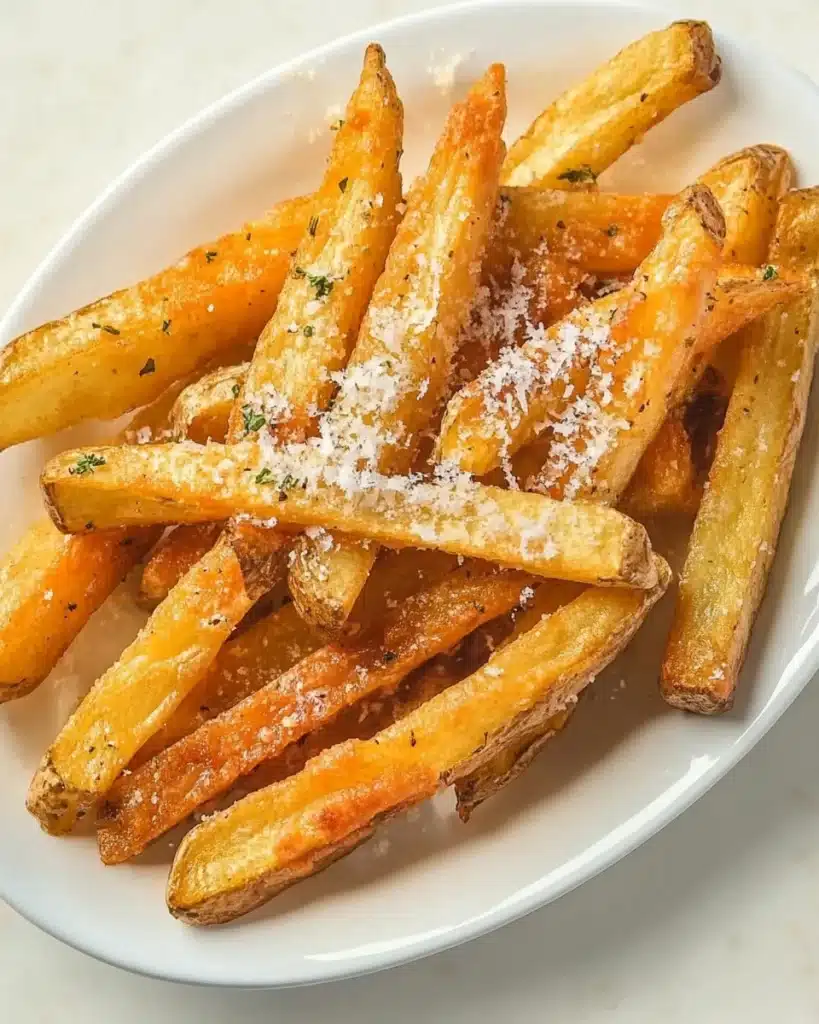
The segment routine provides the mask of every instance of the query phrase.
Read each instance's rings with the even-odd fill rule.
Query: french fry
[[[713,458],[717,434],[723,423],[729,395],[726,379],[713,367],[709,366],[683,404],[672,411],[642,457],[618,507],[640,520],[649,517],[672,514],[695,516],[701,500],[705,481]]]
[[[543,576],[601,585],[654,586],[650,549],[644,528],[612,509],[568,502],[464,481],[454,484],[416,482],[406,477],[378,477],[367,470],[352,478],[347,467],[324,462],[317,450],[300,445],[295,457],[287,447],[264,454],[258,444],[246,442],[235,445],[186,446],[173,444],[127,448],[76,449],[53,458],[41,476],[46,500],[56,523],[68,532],[165,522],[202,522],[243,514],[282,525],[336,530],[393,547],[435,548],[456,555],[487,560]],[[78,474],[77,467],[94,464],[93,471]]]
[[[661,690],[666,700],[677,707],[705,714],[721,713],[731,707],[754,616],[762,599],[788,497],[794,463],[802,432],[813,369],[819,319],[819,303],[815,287],[812,293],[750,327],[743,340],[737,376],[705,492],[690,541],[661,675]],[[815,271],[819,254],[819,188],[789,193],[782,201],[770,254],[771,265]]]
[[[222,367],[205,375],[182,390],[174,404],[171,416],[171,429],[176,440],[188,439],[197,443],[205,443],[209,440],[224,441],[226,437],[230,412],[246,381],[249,362],[236,365]]]
[[[321,753],[290,779],[253,794],[191,830],[176,853],[166,896],[171,914],[195,925],[228,921],[260,905],[290,883],[311,874],[369,837],[380,820],[432,795],[444,781],[450,782],[480,765],[493,751],[513,719],[527,723],[549,717],[571,703],[590,680],[624,647],[668,584],[671,570],[657,558],[658,583],[651,591],[619,591],[614,602],[608,592],[588,591],[554,613],[516,641],[495,653],[484,668],[451,686],[369,741],[348,741]]]
[[[316,200],[321,216],[314,214],[302,239],[275,311],[259,339],[241,396],[237,398],[229,426],[229,441],[256,434],[265,426],[291,434],[307,429],[328,390],[328,373],[342,366],[395,231],[396,207],[401,194],[398,164],[403,122],[402,109],[380,47],[367,48],[360,84],[350,101]],[[30,788],[28,807],[48,832],[63,833],[104,794],[133,755],[165,722],[205,673],[230,633],[281,572],[282,535],[275,531],[231,521],[211,551],[180,580],[118,662],[95,685],[46,754]],[[94,458],[87,459],[72,475],[94,473]],[[96,735],[104,725],[110,730],[103,737]]]
[[[652,127],[686,102],[713,88],[720,81],[721,65],[709,26],[704,22],[680,21],[637,40],[585,78],[579,85],[566,91],[539,115],[521,139],[511,147],[502,171],[502,184],[512,186],[540,185],[561,188],[568,184],[589,185]]]
[[[129,767],[136,767],[273,680],[321,645],[321,639],[301,618],[293,604],[288,604],[265,617],[225,644],[203,679],[181,703],[165,725],[142,746]],[[385,552],[379,560],[353,613],[359,634],[372,629],[383,617],[385,607],[393,608],[421,589],[438,582],[456,566],[456,560],[437,552],[424,552],[408,549],[400,552]]]
[[[615,383],[614,362],[619,362],[618,377],[626,363],[637,366],[645,342],[655,347],[653,337],[658,328],[666,340],[658,346],[679,356],[685,332],[694,337],[692,327],[707,294],[712,289],[719,259],[723,218],[709,190],[696,185],[682,193],[663,215],[664,235],[635,274],[634,281],[624,289],[579,309],[544,333],[516,349],[510,347],[473,382],[458,393],[448,404],[438,444],[437,457],[475,475],[483,476],[537,436],[547,424],[573,412],[594,377],[605,386],[604,404],[610,387]]]
[[[217,540],[224,524],[220,523],[205,523],[192,526],[176,527],[155,546],[142,571],[137,601],[143,608],[152,609],[165,599],[173,588],[191,568],[210,551]]]
[[[428,427],[447,393],[459,334],[468,316],[480,275],[481,263],[496,208],[499,169],[505,152],[501,137],[506,113],[504,68],[494,64],[460,104],[453,107],[424,177],[413,186],[404,218],[390,251],[386,267],[376,287],[337,397],[321,423],[321,432],[335,453],[346,449],[352,461],[385,473],[408,473],[413,466],[422,431]],[[377,556],[377,545],[324,534],[319,538],[302,537],[289,573],[291,593],[302,616],[321,630],[336,632],[347,620]]]
[[[34,524],[0,563],[0,703],[27,695],[42,682],[89,619],[132,568],[158,539],[160,531],[155,528],[102,532],[94,536],[66,536],[57,531],[49,519]],[[153,404],[138,412],[120,434],[120,440],[132,444],[161,437],[167,433],[169,411],[180,387],[174,386]]]
[[[185,818],[204,801],[213,798],[264,761],[277,757],[292,743],[330,721],[340,710],[372,694],[392,691],[407,674],[447,648],[471,630],[515,606],[531,577],[521,573],[497,573],[491,566],[463,567],[404,603],[373,638],[348,646],[329,645],[314,652],[281,676],[116,783],[109,794],[99,822],[98,839],[103,862],[118,863],[139,853],[146,844]]]
[[[293,251],[311,215],[312,199],[304,198],[283,202],[263,218],[191,251],[177,263],[151,277],[18,337],[0,352],[0,449],[55,432],[87,418],[111,419],[158,397],[168,385],[243,343],[253,342],[274,310]]]

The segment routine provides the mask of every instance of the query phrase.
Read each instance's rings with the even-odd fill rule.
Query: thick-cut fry
[[[560,188],[567,184],[588,185],[654,126],[684,103],[713,88],[720,81],[721,65],[709,26],[704,22],[680,21],[635,41],[589,75],[579,85],[566,91],[539,115],[521,139],[511,147],[503,169],[502,184],[522,186],[536,184]]]
[[[294,604],[287,604],[229,641],[220,652],[207,674],[179,706],[168,721],[141,749],[131,763],[131,767],[142,763],[273,680],[321,645],[321,641],[298,614]],[[394,608],[413,594],[439,581],[456,567],[456,559],[439,553],[408,549],[398,552],[385,552],[374,569],[353,614],[360,636],[383,620],[385,609]]]
[[[178,823],[203,802],[225,791],[235,780],[263,762],[279,755],[289,744],[331,720],[340,710],[373,693],[393,690],[406,675],[482,623],[513,608],[531,577],[520,573],[497,573],[492,567],[463,567],[430,589],[421,592],[388,617],[382,633],[357,645],[322,647],[286,673],[121,780],[111,790],[99,824],[98,837],[102,859],[113,864],[139,853],[147,843]]]
[[[459,334],[470,313],[497,199],[498,175],[504,152],[501,136],[506,113],[504,68],[495,64],[450,114],[424,177],[413,186],[406,212],[375,291],[335,402],[321,423],[321,433],[336,458],[345,450],[354,466],[367,466],[381,473],[408,473],[417,454],[421,431],[428,427],[447,393]],[[303,537],[290,570],[290,588],[301,615],[321,629],[334,632],[346,622],[377,556],[377,545],[325,534],[318,538]]]
[[[635,397],[640,393],[640,360],[652,358],[643,348],[665,350],[681,360],[686,336],[696,337],[692,326],[698,319],[706,295],[712,289],[720,255],[723,218],[709,190],[696,185],[682,193],[665,212],[663,237],[636,273],[632,285],[570,314],[566,319],[517,349],[509,347],[479,378],[456,395],[447,408],[438,445],[438,457],[478,476],[488,473],[535,436],[552,420],[591,411],[576,405],[586,400],[586,391],[597,387],[605,410],[615,383]],[[607,410],[594,419],[597,430],[603,429],[602,418],[616,427]],[[622,369],[626,364],[635,367],[633,382]]]
[[[681,579],[675,614],[663,665],[661,685],[664,698],[676,707],[707,714],[721,712],[731,707],[750,632],[765,586],[787,500],[794,463],[801,436],[812,376],[819,321],[819,301],[814,292],[749,328],[743,340],[738,373],[703,500],[698,513]],[[815,271],[819,254],[819,188],[791,193],[782,200],[770,257],[773,273],[778,265]]]
[[[49,519],[34,525],[0,562],[0,703],[26,695],[36,688],[49,673],[94,612],[158,538],[160,531],[155,528],[102,532],[95,536],[66,536],[57,531]],[[132,444],[167,436],[169,413],[180,387],[174,386],[154,403],[137,413],[120,435],[120,440]]]
[[[88,418],[110,419],[158,397],[167,386],[237,345],[254,341],[274,309],[293,251],[311,215],[312,199],[294,199],[281,204],[262,219],[191,251],[174,265],[152,277],[17,338],[0,352],[0,449],[51,433]]]
[[[210,551],[217,540],[224,524],[220,523],[207,523],[175,528],[157,544],[142,570],[138,598],[140,605],[148,609],[156,607],[191,568]]]
[[[723,423],[730,390],[724,377],[714,367],[708,367],[684,403],[672,411],[642,457],[619,506],[623,510],[641,520],[647,517],[673,513],[695,516],[702,497],[703,488],[713,457],[717,434]]]
[[[624,647],[668,584],[671,571],[657,558],[658,583],[650,592],[622,591],[610,602],[608,592],[587,591],[511,644],[494,654],[484,668],[445,690],[370,741],[348,741],[315,757],[297,776],[248,797],[193,829],[181,844],[174,861],[168,887],[168,905],[173,914],[190,923],[208,924],[231,920],[266,901],[285,886],[317,870],[368,837],[381,819],[433,794],[444,781],[451,781],[479,766],[502,740],[510,721],[541,722],[573,701],[583,688]]]
[[[673,196],[664,195],[626,195],[531,187],[502,189],[498,225],[490,251],[490,262],[497,263],[508,258],[507,253],[511,251],[522,261],[537,251],[546,251],[580,266],[587,273],[606,275],[632,272],[648,255],[660,236],[662,217]],[[737,262],[747,262],[737,257]]]
[[[231,446],[188,447],[184,443],[130,448],[79,449],[59,455],[46,465],[42,478],[46,500],[59,527],[71,531],[166,522],[202,522],[240,514],[288,525],[336,530],[393,547],[434,548],[457,555],[482,559],[539,575],[600,585],[654,586],[649,544],[643,527],[611,509],[548,499],[544,496],[500,489],[463,480],[454,485],[417,482],[405,477],[379,477],[367,470],[358,475],[315,457],[317,451],[302,445],[295,457],[288,448],[273,450],[266,458],[258,444],[247,442]],[[76,467],[95,461],[94,471],[78,476]]]
[[[242,393],[236,402],[229,427],[229,441],[258,434],[263,427],[291,434],[306,430],[328,395],[329,372],[343,365],[394,233],[397,205],[401,194],[398,164],[403,122],[402,109],[380,47],[367,47],[360,84],[350,101],[316,200],[322,216],[310,220],[273,316],[258,341]],[[46,755],[31,785],[28,806],[48,831],[69,831],[78,817],[102,795],[138,748],[164,724],[184,697],[203,676],[229,634],[280,573],[283,538],[275,531],[232,521],[211,551],[180,580],[115,666],[97,683]],[[99,463],[92,457],[73,467],[72,478],[95,473]],[[104,753],[100,753],[94,730],[109,727]]]
[[[224,441],[226,437],[230,412],[246,381],[249,362],[236,365],[223,367],[205,375],[182,390],[174,404],[171,416],[171,427],[174,437],[178,440],[188,439],[197,443],[205,443],[209,440]]]

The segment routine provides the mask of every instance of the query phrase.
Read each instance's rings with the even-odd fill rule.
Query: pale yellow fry
[[[671,570],[657,558],[658,583],[650,591],[586,592],[494,655],[485,666],[461,682],[457,682],[369,740],[350,740],[322,752],[295,776],[249,796],[190,831],[179,848],[170,875],[167,896],[170,912],[191,924],[210,924],[230,920],[265,902],[284,887],[312,873],[369,837],[380,819],[433,794],[444,781],[451,781],[489,756],[515,716],[522,720],[548,718],[567,705],[626,644],[668,584]]]
[[[501,138],[506,109],[503,66],[494,64],[460,104],[452,109],[425,176],[413,186],[404,218],[391,249],[386,267],[379,280],[335,402],[321,423],[321,432],[336,455],[346,449],[353,464],[365,463],[384,473],[407,473],[413,465],[422,431],[428,428],[447,390],[459,333],[470,312],[497,197],[499,169],[504,150]],[[290,570],[290,588],[302,617],[320,628],[334,632],[347,620],[377,555],[377,544],[364,545],[352,539],[325,535],[318,539],[303,537]]]
[[[661,687],[665,699],[679,708],[708,714],[724,711],[731,707],[752,624],[764,591],[787,501],[795,459],[801,437],[813,371],[819,321],[819,302],[815,288],[811,294],[749,327],[743,340],[737,377],[681,577],[675,615],[663,665]],[[770,257],[771,265],[815,270],[819,256],[819,188],[789,193],[782,201]]]
[[[226,518],[240,514],[289,526],[332,528],[393,547],[435,548],[457,555],[478,558],[542,575],[605,585],[653,586],[654,580],[647,536],[643,527],[617,512],[590,504],[555,501],[542,496],[463,482],[456,485],[417,483],[402,477],[375,478],[366,470],[352,488],[343,469],[337,474],[320,459],[283,449],[264,454],[259,445],[249,442],[236,445],[189,446],[183,443],[141,447],[79,449],[59,455],[46,466],[41,482],[55,522],[70,532],[84,532],[90,523],[100,528],[168,522],[195,522]],[[86,474],[71,473],[80,463],[96,465]]]
[[[520,140],[511,147],[502,172],[503,185],[528,185],[536,183],[552,187],[593,184],[597,176],[640,140],[645,132],[681,105],[714,87],[720,80],[721,66],[710,28],[705,22],[681,21],[636,40],[578,84],[564,93],[540,114]]]

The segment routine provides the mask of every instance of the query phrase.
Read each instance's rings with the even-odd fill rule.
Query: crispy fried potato
[[[129,766],[139,765],[273,680],[321,645],[321,640],[301,618],[293,604],[286,604],[229,641],[220,652],[205,677],[182,702],[164,726],[144,744]],[[385,552],[376,565],[353,613],[359,635],[372,629],[383,619],[385,608],[393,608],[421,589],[438,582],[456,567],[456,559],[439,553],[408,549],[398,552]]]
[[[585,390],[602,387],[604,405],[613,386],[639,394],[639,378],[629,379],[630,367],[638,367],[647,345],[681,360],[686,336],[692,336],[706,295],[712,289],[721,252],[722,215],[709,190],[696,185],[682,193],[665,212],[663,235],[628,287],[579,309],[548,331],[517,349],[511,347],[476,380],[451,399],[443,421],[437,452],[439,459],[482,477],[531,440],[553,419],[560,428],[561,417],[584,415],[587,428],[603,429],[602,417],[614,424],[608,412],[590,418],[591,406]],[[578,401],[587,403],[589,408],[577,409]],[[654,342],[657,330],[663,340]]]
[[[720,81],[721,65],[709,26],[704,22],[680,21],[635,41],[584,79],[579,85],[566,91],[539,115],[521,139],[511,147],[502,172],[503,185],[525,186],[535,184],[560,188],[568,184],[589,185],[652,127],[686,102],[713,88]]]
[[[174,404],[171,416],[171,429],[176,440],[188,439],[203,444],[209,440],[224,441],[227,434],[230,412],[246,381],[249,362],[236,365],[222,367],[205,375],[182,390]]]
[[[628,195],[531,187],[502,189],[498,224],[490,252],[490,262],[510,262],[507,254],[511,251],[523,262],[533,253],[547,251],[583,268],[586,273],[610,275],[633,271],[648,255],[660,236],[662,217],[673,197],[666,195]]]
[[[60,534],[49,519],[34,524],[0,563],[0,703],[27,695],[42,682],[89,619],[126,575],[158,539],[160,531],[156,528],[102,532],[95,536],[71,537]],[[167,436],[169,412],[181,385],[175,385],[151,405],[137,413],[120,434],[120,440],[132,444]]]
[[[350,474],[343,464],[338,471],[315,450],[299,445],[296,457],[286,448],[272,451],[266,458],[258,444],[246,442],[231,446],[188,447],[185,443],[138,447],[79,449],[57,456],[48,463],[41,477],[46,499],[57,525],[69,531],[84,532],[91,524],[99,528],[213,520],[239,514],[292,526],[328,528],[395,547],[434,548],[461,556],[479,558],[540,575],[600,585],[654,586],[649,541],[643,527],[614,510],[583,503],[576,504],[464,481],[454,485],[417,482],[405,477],[378,477],[365,469],[349,488]],[[94,463],[92,472],[77,474],[77,467]]]
[[[322,647],[287,672],[116,783],[111,790],[99,820],[98,837],[101,856],[106,863],[116,863],[138,854],[146,844],[185,818],[204,801],[213,798],[264,761],[279,756],[288,745],[330,721],[342,709],[371,694],[394,689],[406,675],[482,623],[513,608],[531,577],[520,573],[499,573],[490,566],[464,567],[410,599],[388,617],[382,631],[356,645]]]
[[[802,431],[813,370],[819,320],[819,302],[815,291],[749,328],[743,340],[737,377],[681,577],[675,615],[663,663],[661,689],[667,702],[684,709],[710,715],[731,707],[753,620],[763,595],[789,493],[790,481]],[[789,193],[781,203],[774,242],[770,251],[771,265],[815,271],[819,254],[819,188]]]
[[[262,219],[189,252],[181,261],[148,279],[21,336],[0,351],[0,449],[52,433],[88,418],[110,419],[158,397],[167,386],[241,343],[253,342],[272,313],[285,277],[291,254],[311,217],[312,199],[296,199],[280,204]]]
[[[626,644],[667,585],[671,571],[657,558],[658,584],[650,591],[587,592],[539,623],[534,629],[492,656],[487,666],[436,696],[369,741],[349,741],[323,752],[292,778],[248,797],[193,829],[183,841],[174,860],[167,893],[170,912],[189,923],[208,924],[230,920],[260,905],[287,885],[310,874],[370,836],[379,820],[433,794],[444,781],[452,781],[479,766],[509,729],[509,721],[525,724],[545,719],[564,708]]]
[[[422,431],[429,427],[447,392],[460,331],[469,316],[497,200],[498,176],[504,153],[501,137],[506,113],[504,68],[495,64],[450,113],[425,175],[413,185],[404,218],[376,287],[337,397],[321,424],[322,434],[336,456],[345,449],[354,463],[367,465],[382,473],[407,473],[413,467]],[[377,556],[378,546],[346,538],[323,535],[319,538],[302,537],[289,573],[291,593],[304,619],[333,634],[346,622]]]
[[[190,526],[176,527],[158,542],[142,570],[137,602],[143,607],[150,610],[164,600],[173,588],[191,568],[210,551],[217,540],[224,523],[206,523]]]
[[[346,122],[338,133],[316,204],[326,212],[309,222],[273,316],[261,336],[229,426],[229,440],[257,434],[264,424],[291,432],[306,429],[327,387],[327,372],[343,363],[374,283],[383,266],[395,226],[396,206],[401,194],[398,161],[402,135],[402,109],[380,47],[367,48],[360,84],[348,104]],[[165,723],[181,701],[202,678],[231,631],[280,574],[283,539],[276,531],[230,522],[211,551],[185,575],[157,609],[140,635],[89,693],[49,750],[31,785],[28,807],[48,832],[65,832],[103,795],[136,751]],[[299,315],[299,342],[285,351],[283,334],[294,316]],[[94,458],[74,466],[73,476],[95,473]],[[303,332],[309,316],[313,333]],[[302,375],[295,382],[290,376],[295,370]],[[337,290],[336,274],[345,284]]]
[[[716,368],[709,366],[683,404],[672,411],[642,457],[618,507],[638,519],[669,514],[696,515],[714,454],[717,434],[723,423],[730,393],[726,380]]]

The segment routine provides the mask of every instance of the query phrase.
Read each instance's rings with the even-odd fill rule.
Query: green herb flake
[[[155,360],[150,356],[142,368],[139,372],[140,377],[147,375],[153,374],[155,372],[156,368]]]
[[[584,183],[594,183],[597,179],[597,175],[588,164],[584,164],[579,167],[569,169],[557,176],[559,180],[565,180],[573,184]]]
[[[269,484],[273,482],[273,473],[268,467],[264,467],[255,477],[255,483],[259,485]]]
[[[333,289],[334,282],[326,275],[320,275],[306,274],[307,278],[310,284],[316,290],[316,299],[322,299],[330,295]]]
[[[308,232],[311,237],[315,237],[319,221],[318,216],[314,216],[310,218],[308,225]]]
[[[773,280],[778,276],[778,272],[776,268],[772,265],[768,265],[765,269],[762,276],[763,281]]]
[[[617,236],[619,229],[616,224],[612,224],[604,231],[608,237],[613,237]]]
[[[82,476],[90,474],[98,467],[105,465],[106,460],[102,457],[93,453],[80,456],[77,461],[76,465],[69,468],[69,474],[72,475]]]
[[[346,190],[348,183],[348,177],[345,177],[338,181],[338,187],[343,194]]]
[[[118,335],[121,333],[120,330],[109,325],[105,325],[94,322],[92,322],[92,328],[104,331],[112,335]]]
[[[248,403],[242,407],[242,414],[245,434],[259,431],[265,424],[265,417],[260,413],[255,411]]]
[[[207,263],[211,263],[218,255],[218,251],[210,250],[206,251],[205,255]]]
[[[162,332],[169,335],[172,321],[169,319],[167,320],[163,320],[162,328]]]
[[[236,398],[239,396],[241,389],[240,385],[238,383],[234,383],[231,389],[233,397]]]

